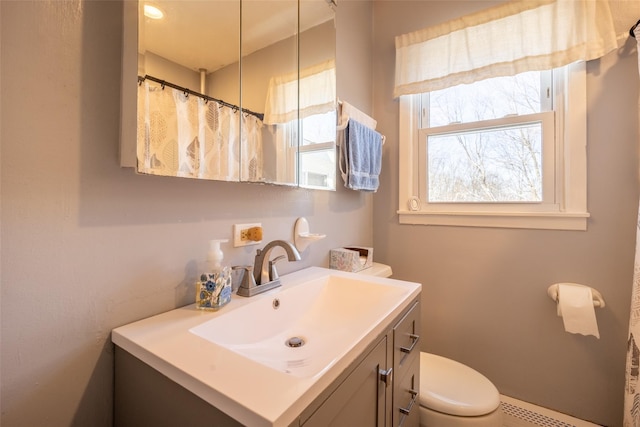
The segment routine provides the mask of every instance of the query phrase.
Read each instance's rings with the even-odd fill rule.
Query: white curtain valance
[[[269,84],[265,106],[264,124],[280,124],[307,117],[311,115],[325,113],[336,109],[336,73],[334,60],[327,61],[302,69],[298,72],[291,73],[281,76],[272,77]]]
[[[596,59],[621,46],[627,38],[629,29],[640,15],[640,0],[525,0],[508,2],[486,10],[431,27],[396,37],[396,63],[394,96],[427,92],[494,77],[514,75],[522,72],[546,70],[566,65],[576,61]]]

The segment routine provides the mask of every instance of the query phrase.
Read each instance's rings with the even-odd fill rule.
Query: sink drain
[[[284,343],[289,347],[295,348],[303,346],[305,343],[303,339],[299,337],[291,337]]]

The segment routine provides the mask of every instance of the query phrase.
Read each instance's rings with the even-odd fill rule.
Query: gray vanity
[[[311,267],[282,277],[282,287],[251,298],[234,297],[228,306],[217,312],[203,312],[190,305],[115,329],[112,338],[116,346],[115,387],[115,426],[151,426],[419,426],[419,386],[420,284]],[[300,348],[286,348],[284,337],[294,332],[308,342]]]

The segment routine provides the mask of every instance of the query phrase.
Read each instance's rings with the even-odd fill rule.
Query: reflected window
[[[335,60],[329,60],[303,69],[299,72],[271,78],[265,107],[264,122],[271,133],[276,147],[278,180],[282,179],[288,182],[294,182],[297,175],[299,186],[321,189],[335,189],[336,177],[336,155],[335,151],[336,131],[336,103]]]
[[[336,152],[335,148],[336,128],[336,110],[327,113],[312,115],[301,120],[302,141],[299,150],[299,178],[301,186],[311,188],[336,189]]]

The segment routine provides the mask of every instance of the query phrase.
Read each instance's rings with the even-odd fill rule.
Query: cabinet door
[[[380,380],[379,369],[386,369],[386,350],[387,340],[385,336],[378,344],[345,380],[304,424],[305,427],[383,427],[386,395],[388,389],[385,383]]]

